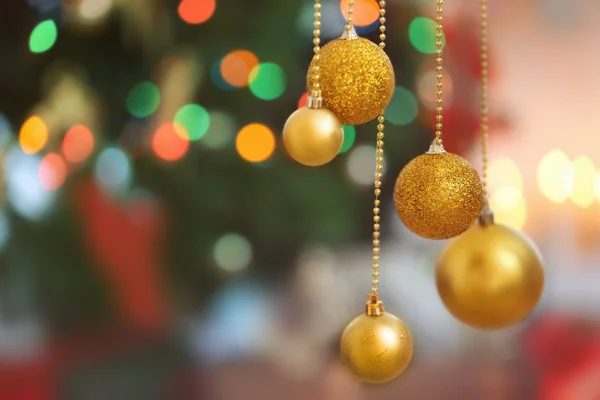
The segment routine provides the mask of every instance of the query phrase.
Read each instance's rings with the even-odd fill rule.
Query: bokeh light
[[[98,20],[104,18],[110,11],[113,5],[113,0],[82,0],[79,6],[79,12],[81,16],[85,19],[92,21]]]
[[[210,74],[212,82],[220,89],[230,91],[237,89],[225,81],[221,73],[221,66],[223,58],[221,58],[214,62],[211,67]]]
[[[30,36],[29,41],[29,48],[32,53],[42,53],[47,51],[52,48],[55,43],[57,39],[58,33],[57,26],[53,20],[46,20],[39,23],[33,30]]]
[[[66,133],[62,143],[62,154],[67,161],[71,163],[82,163],[92,154],[94,147],[94,137],[92,132],[87,126],[80,124],[74,126]]]
[[[308,105],[308,101],[309,95],[307,92],[303,94],[299,100],[298,105],[298,107],[299,109],[307,106]]]
[[[8,150],[6,154],[4,165],[6,184],[6,194],[9,203],[16,213],[25,218],[32,221],[36,221],[41,219],[47,215],[54,203],[56,191],[48,191],[42,185],[38,176],[41,160],[40,155],[30,155],[23,153],[21,149],[17,146],[11,146]]]
[[[34,115],[27,119],[20,129],[19,137],[19,141],[22,151],[27,154],[34,154],[42,150],[47,143],[49,134],[47,125],[41,117]]]
[[[581,156],[574,160],[572,164],[574,176],[573,188],[570,194],[570,199],[577,205],[583,208],[588,208],[594,203],[595,197],[595,192],[594,188],[596,175],[596,169],[594,164],[590,158],[585,156]]]
[[[355,0],[353,10],[354,8],[353,17],[353,24],[357,26],[367,26],[372,24],[380,18],[378,3],[374,0]],[[340,0],[340,9],[345,19],[348,19],[348,0]]]
[[[127,110],[134,116],[138,118],[145,118],[153,114],[156,110],[160,102],[160,92],[157,86],[153,83],[148,81],[144,81],[133,87],[128,94],[126,102]]]
[[[235,50],[226,55],[221,61],[220,66],[220,72],[225,82],[234,87],[243,87],[248,86],[250,79],[250,73],[259,64],[259,60],[257,56],[248,50]]]
[[[437,79],[436,77],[437,73],[435,68],[427,68],[426,71],[423,67],[424,70],[417,79],[417,90],[421,103],[426,107],[430,109],[435,109],[436,105]],[[453,99],[453,81],[451,71],[445,69],[444,72],[443,82],[444,94],[444,99],[443,99],[445,107],[449,107],[452,103]]]
[[[594,190],[596,197],[596,198],[600,203],[600,172],[598,172],[595,178],[594,185]]]
[[[545,155],[541,160],[538,167],[537,176],[538,186],[543,195],[553,202],[562,203],[567,199],[573,188],[574,180],[574,169],[567,156],[562,150],[553,150]]]
[[[416,99],[412,92],[405,88],[397,86],[394,91],[392,98],[385,112],[385,117],[391,124],[398,125],[408,125],[418,116],[418,104]]]
[[[216,0],[182,0],[178,8],[178,13],[182,20],[189,24],[200,24],[209,20],[213,15],[216,9]]]
[[[201,324],[198,334],[193,336],[194,340],[192,346],[201,358],[210,362],[220,362],[237,359],[254,354],[256,349],[266,345],[273,326],[272,316],[275,311],[274,302],[269,299],[265,288],[251,281],[237,281],[229,284],[211,299],[206,314],[207,318],[206,323]]]
[[[374,146],[368,145],[361,145],[355,147],[348,155],[346,168],[348,176],[354,183],[361,185],[372,185],[374,181],[374,174],[376,150]]]
[[[494,160],[489,164],[488,171],[488,180],[490,189],[492,190],[507,186],[515,187],[521,191],[523,188],[523,177],[516,163],[511,158],[499,158]]]
[[[275,149],[276,143],[274,134],[267,126],[256,123],[255,123],[244,126],[239,132],[236,138],[236,149],[240,156],[245,160],[251,162],[262,162],[268,159],[273,153]]]
[[[244,237],[238,234],[231,233],[223,236],[216,241],[213,253],[214,260],[217,265],[224,270],[230,272],[237,272],[247,268],[252,259],[252,247],[249,241]]]
[[[67,167],[63,158],[58,153],[48,153],[42,158],[38,172],[38,176],[41,184],[46,190],[51,191],[58,189],[65,182],[67,174]]]
[[[174,120],[175,124],[184,128],[186,134],[183,139],[195,141],[203,137],[208,131],[210,124],[210,116],[207,110],[198,104],[187,104],[180,108],[175,115]]]
[[[167,123],[160,126],[155,132],[152,139],[152,148],[156,155],[163,160],[171,162],[181,159],[187,152],[190,146],[187,136],[187,132],[184,127],[178,124]]]
[[[527,217],[527,207],[521,189],[514,186],[503,186],[491,192],[490,201],[490,205],[494,212],[494,220],[498,223],[504,224],[518,230],[522,230],[525,225]]]
[[[340,153],[344,153],[351,149],[355,142],[356,136],[356,130],[354,126],[348,125],[343,125],[344,137],[342,146],[339,152]]]
[[[437,50],[436,41],[437,43],[436,32],[437,23],[432,19],[424,17],[417,17],[411,21],[408,29],[410,43],[414,46],[414,48],[420,52],[428,54],[433,54]],[[444,34],[442,37],[442,45],[445,46],[446,42]]]
[[[234,117],[230,113],[217,110],[209,112],[211,122],[207,132],[200,142],[210,148],[217,149],[225,148],[226,147],[233,143],[236,132],[236,125]]]
[[[132,170],[130,161],[127,155],[121,149],[112,147],[102,151],[98,157],[95,167],[95,175],[102,188],[113,194],[123,194],[128,190],[132,179]]]
[[[274,63],[262,63],[252,69],[250,76],[250,82],[249,84],[250,90],[257,98],[264,100],[272,100],[276,99],[282,95],[286,88],[286,77],[282,68],[278,65]]]

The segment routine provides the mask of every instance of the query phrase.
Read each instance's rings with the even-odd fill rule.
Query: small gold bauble
[[[500,329],[519,323],[534,310],[542,294],[544,283],[544,273],[539,254],[533,243],[524,235],[504,225],[494,224],[484,226],[477,224],[462,235],[448,243],[437,262],[436,281],[438,292],[447,309],[459,320],[468,325],[482,329]]]
[[[394,190],[394,200],[397,212],[403,223],[414,233],[427,239],[446,239],[454,237],[462,233],[472,226],[482,210],[483,204],[483,195],[482,184],[477,172],[466,160],[457,155],[443,151],[438,153],[427,153],[417,157],[407,164],[400,173],[396,182]]]
[[[370,383],[385,383],[399,376],[407,367],[411,360],[413,352],[413,342],[411,334],[408,328],[400,319],[384,311],[381,315],[372,315],[363,314],[358,316],[348,325],[343,333],[341,341],[341,351],[342,359],[352,373],[364,381]]]
[[[312,108],[304,107],[297,110],[288,118],[283,129],[283,140],[286,150],[293,159],[302,164],[309,166],[317,166],[325,164],[334,159],[339,152],[342,146],[344,137],[343,128],[337,117],[330,110],[323,108]]]
[[[351,36],[352,37],[335,39],[324,46],[321,50],[319,64],[319,73],[324,105],[338,116],[342,124],[351,125],[358,125],[367,123],[383,113],[390,101],[394,91],[395,81],[393,67],[387,55],[379,46],[367,39]],[[307,84],[309,94],[313,87],[313,61],[309,68]]]

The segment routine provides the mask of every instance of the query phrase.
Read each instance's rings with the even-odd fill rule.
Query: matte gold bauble
[[[481,212],[483,204],[483,195],[482,184],[477,172],[466,160],[455,154],[444,152],[437,153],[427,153],[417,157],[407,164],[400,173],[396,182],[394,190],[394,201],[398,215],[407,228],[419,236],[430,239],[446,239],[454,237],[462,233],[472,226]]]
[[[332,41],[322,47],[320,55],[319,66],[320,83],[325,107],[329,109],[337,115],[343,125],[358,125],[367,123],[383,113],[390,101],[394,91],[395,81],[393,67],[386,53],[377,45],[369,40],[357,37],[355,33],[347,38],[340,38]],[[307,85],[309,94],[313,87],[313,75],[309,72]],[[308,71],[313,71],[314,59]]]
[[[378,316],[372,316],[365,314],[359,315],[348,325],[343,333],[341,341],[341,351],[342,359],[352,373],[364,381],[370,383],[385,383],[399,376],[407,367],[411,360],[413,352],[413,340],[410,332],[404,323],[392,314],[385,312]]]
[[[335,114],[324,108],[312,108],[304,107],[297,110],[288,118],[283,129],[283,140],[286,150],[293,159],[302,164],[309,166],[319,166],[325,164],[334,159],[342,147],[344,135],[342,126]]]
[[[483,226],[478,224],[449,243],[443,251],[437,263],[436,274],[436,283],[439,294],[447,309],[459,320],[470,326],[483,329],[498,329],[508,327],[521,321],[534,310],[542,294],[544,283],[544,273],[539,254],[533,243],[524,235],[504,225],[494,224]]]

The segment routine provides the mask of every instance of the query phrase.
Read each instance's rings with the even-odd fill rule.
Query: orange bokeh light
[[[178,8],[178,12],[180,16],[186,23],[193,24],[200,24],[205,22],[211,18],[215,11],[216,7],[216,0],[182,0]]]
[[[236,138],[236,148],[240,156],[247,161],[252,162],[262,162],[268,159],[274,152],[276,144],[275,137],[272,131],[267,127],[261,124],[254,123],[244,126],[239,132]]]
[[[353,16],[353,23],[357,26],[367,26],[377,21],[380,17],[379,6],[376,0],[355,0]],[[348,16],[348,2],[345,0],[340,0],[340,8],[345,18],[349,17]]]
[[[38,172],[38,176],[41,184],[46,190],[51,191],[58,189],[65,182],[67,174],[67,167],[65,162],[59,154],[55,153],[47,153],[41,161]]]
[[[251,79],[250,76],[251,71],[259,64],[259,60],[256,55],[249,51],[245,50],[237,50],[231,52],[224,57],[220,65],[220,69],[223,79],[229,84],[235,87],[244,87],[248,85]]]
[[[171,123],[167,123],[160,126],[156,131],[152,139],[152,148],[158,157],[166,161],[176,161],[182,158],[187,152],[190,146],[186,130],[182,126]]]
[[[48,129],[44,121],[41,117],[34,115],[25,121],[21,128],[19,135],[19,141],[22,151],[27,154],[34,154],[42,150],[47,143],[48,139]]]
[[[66,160],[72,163],[80,163],[85,161],[92,153],[94,146],[94,137],[92,132],[87,126],[79,124],[74,126],[66,133],[62,143],[62,152]]]
[[[304,93],[300,99],[298,104],[298,108],[302,108],[307,106],[308,102],[309,93]]]

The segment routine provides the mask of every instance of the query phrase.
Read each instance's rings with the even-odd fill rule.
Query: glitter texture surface
[[[395,80],[393,67],[387,55],[378,45],[364,38],[355,39],[337,39],[330,42],[321,49],[320,72],[320,81],[324,106],[335,113],[344,125],[358,125],[366,123],[374,119],[384,111],[391,99],[395,85]],[[307,84],[310,93],[313,81],[309,72]],[[308,70],[312,70],[314,60]]]
[[[342,360],[353,373],[362,380],[369,383],[385,383],[399,376],[407,367],[412,359],[413,351],[413,340],[410,332],[404,323],[393,315],[386,312],[379,316],[359,315],[348,325],[342,335],[340,347]]]
[[[427,239],[446,239],[454,237],[464,232],[473,225],[482,210],[483,202],[483,195],[482,184],[477,172],[466,160],[457,155],[447,152],[436,154],[424,154],[417,157],[407,164],[400,173],[394,188],[394,200],[397,212],[403,223],[414,233]]]

